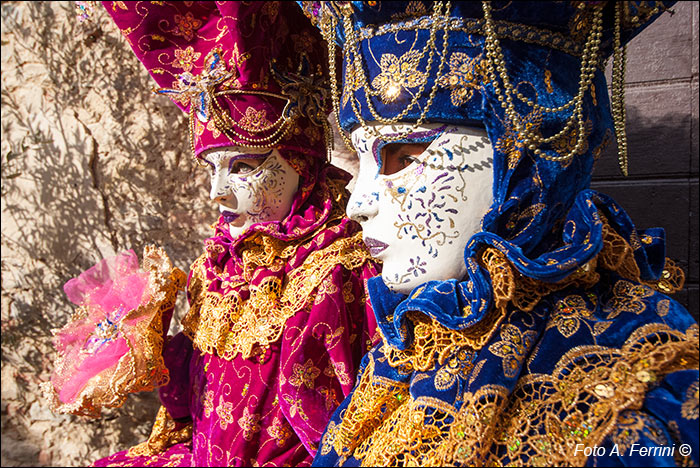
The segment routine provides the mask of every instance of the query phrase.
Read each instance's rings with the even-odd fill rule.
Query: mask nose
[[[347,215],[353,220],[361,224],[371,219],[377,215],[378,209],[378,192],[361,192],[356,189],[353,193],[348,202],[346,210]]]
[[[222,171],[216,171],[211,177],[211,185],[210,198],[217,203],[231,208],[235,208],[235,198],[233,195],[232,188],[229,183],[227,175]]]

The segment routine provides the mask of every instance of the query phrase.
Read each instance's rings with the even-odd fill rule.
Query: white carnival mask
[[[299,176],[276,149],[252,149],[232,146],[208,150],[200,157],[211,166],[211,187],[210,198],[218,203],[220,211],[229,226],[230,233],[234,238],[241,235],[252,225],[261,222],[282,220],[289,214],[299,183]]]
[[[348,216],[362,225],[364,239],[372,256],[382,261],[382,280],[392,291],[407,294],[425,282],[435,280],[462,279],[466,276],[464,250],[470,237],[481,230],[481,222],[493,201],[493,150],[484,129],[443,124],[431,124],[417,127],[409,136],[397,143],[388,142],[359,128],[352,132],[352,140],[361,162],[355,187],[347,207]],[[382,135],[395,135],[405,133],[412,126],[400,124],[388,126],[375,124],[371,126]]]

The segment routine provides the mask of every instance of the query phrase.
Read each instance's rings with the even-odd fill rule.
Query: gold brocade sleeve
[[[99,417],[102,408],[122,406],[129,393],[133,393],[152,390],[167,383],[169,379],[168,371],[164,364],[162,352],[164,342],[163,323],[163,315],[174,308],[178,291],[183,289],[186,281],[186,274],[181,270],[173,266],[164,249],[152,246],[145,246],[141,269],[149,273],[147,290],[150,300],[127,312],[117,325],[119,336],[125,340],[128,351],[113,364],[90,379],[72,403],[64,403],[59,397],[59,391],[64,382],[57,380],[42,383],[41,386],[52,410],[58,412],[93,417]],[[71,356],[59,354],[56,359],[54,375],[63,375],[70,364]],[[87,316],[87,311],[79,306],[66,327]],[[135,325],[127,327],[122,324],[127,320],[134,320]],[[70,374],[62,378],[71,378]]]

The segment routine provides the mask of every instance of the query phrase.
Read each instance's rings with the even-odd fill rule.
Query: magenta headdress
[[[320,35],[295,4],[287,2],[102,2],[130,44],[139,59],[160,86],[156,91],[169,97],[190,116],[190,134],[192,149],[196,156],[205,150],[223,146],[231,146],[277,148],[323,158],[325,154],[324,130],[329,109],[325,81],[327,77],[326,55]]]
[[[102,2],[141,61],[160,87],[154,91],[171,98],[181,109],[189,114],[189,133],[192,150],[198,159],[204,150],[228,146],[276,148],[301,177],[298,194],[285,221],[256,224],[248,233],[263,231],[281,240],[290,240],[311,232],[328,220],[330,192],[325,181],[330,178],[347,183],[350,176],[328,165],[328,153],[332,135],[327,119],[331,106],[327,82],[328,72],[327,49],[318,31],[294,2]]]

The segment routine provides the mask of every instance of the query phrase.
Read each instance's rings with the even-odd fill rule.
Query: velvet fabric
[[[408,458],[416,466],[477,466],[507,465],[546,466],[549,462],[555,466],[692,466],[698,465],[697,389],[699,385],[697,368],[671,372],[650,384],[645,393],[631,385],[619,385],[614,389],[615,401],[597,397],[596,404],[568,405],[564,395],[582,395],[601,384],[586,365],[593,361],[609,359],[610,355],[639,342],[671,342],[666,334],[682,332],[697,352],[698,325],[681,305],[664,295],[608,271],[595,286],[587,289],[572,287],[547,296],[530,313],[510,308],[503,324],[482,348],[472,353],[451,352],[443,363],[422,372],[390,365],[386,358],[388,339],[365,355],[358,378],[391,388],[407,387],[407,394],[390,395],[416,407],[415,418],[403,417],[395,427],[392,423],[392,407],[388,404],[372,415],[375,425],[345,451],[333,443],[343,435],[338,430],[357,389],[341,405],[331,419],[313,466],[393,466]],[[626,400],[636,400],[637,404],[620,412],[615,423],[586,458],[584,451],[588,441],[584,435],[596,436],[595,428],[589,424],[594,406],[601,412],[612,411]],[[433,441],[411,438],[411,430],[402,432],[398,425],[412,423],[429,428],[448,427],[431,450],[420,449]],[[386,298],[395,295],[379,281],[370,291],[378,318],[392,310]],[[396,456],[386,439],[387,432],[407,450]],[[565,375],[582,371],[581,386],[568,386]],[[520,411],[529,414],[526,427],[512,423]],[[619,365],[632,367],[639,363],[621,352]],[[363,445],[385,447],[386,458],[378,457]],[[565,458],[544,443],[567,445]],[[548,398],[559,401],[540,412],[537,406]],[[501,439],[485,436],[494,429],[507,431]],[[488,395],[495,393],[500,397],[491,407],[487,406]],[[694,448],[682,457],[679,450],[684,443]],[[468,426],[469,414],[483,425]],[[558,396],[552,390],[558,383],[565,394]],[[468,430],[479,431],[477,435],[460,439]],[[379,304],[389,305],[388,310],[378,308]],[[536,440],[543,441],[537,450]]]
[[[183,320],[183,332],[171,338],[163,354],[171,381],[159,390],[168,423],[158,420],[147,443],[96,461],[95,466],[119,465],[126,466],[254,466],[309,465],[330,415],[351,388],[362,355],[378,340],[374,315],[365,298],[365,282],[378,271],[358,237],[359,225],[344,216],[349,174],[327,163],[322,128],[301,116],[295,120],[289,138],[274,145],[300,176],[300,183],[289,214],[282,220],[255,224],[238,237],[233,238],[222,216],[214,227],[214,235],[204,242],[205,252],[192,266],[187,286],[190,310]],[[219,57],[233,74],[229,81],[215,84],[201,98],[235,88],[246,93],[225,95],[229,116],[238,119],[256,112],[274,121],[290,110],[256,91],[276,93],[291,80],[321,76],[326,63],[315,58],[323,55],[323,49],[315,45],[318,35],[294,3],[280,2],[104,2],[138,56],[161,86],[175,88],[173,82],[185,56],[191,58],[190,71],[200,79],[218,76],[217,62],[205,61],[205,55],[220,45]],[[240,141],[217,135],[216,125],[197,134],[195,153],[218,146],[239,145]],[[192,438],[184,441],[171,437],[166,429],[175,422],[192,425]],[[296,103],[326,116],[323,100],[313,103],[315,93],[324,94],[321,86]],[[290,70],[301,63],[301,77],[293,73],[279,75],[275,71]],[[196,101],[176,101],[187,111]]]
[[[172,338],[163,353],[171,381],[160,389],[161,402],[175,420],[192,420],[193,440],[174,445],[157,454],[136,456],[125,450],[95,462],[95,466],[253,466],[309,465],[317,449],[321,435],[334,409],[350,391],[361,357],[378,339],[374,314],[365,298],[365,282],[378,273],[375,265],[368,260],[354,269],[345,266],[337,259],[286,321],[280,339],[225,357],[196,345],[199,336],[210,332],[202,325],[210,316],[222,314],[225,310],[196,305],[200,296],[235,297],[242,303],[249,301],[252,293],[273,281],[283,282],[313,254],[322,252],[359,231],[358,225],[344,216],[328,186],[335,180],[342,187],[347,179],[319,180],[307,203],[287,219],[299,228],[300,235],[278,236],[274,224],[267,225],[260,233],[254,231],[233,239],[222,219],[217,225],[214,236],[205,241],[206,252],[192,268],[188,282],[188,298],[193,308],[189,313],[198,318],[200,326],[185,326],[185,331]],[[290,257],[281,262],[252,268],[246,256],[264,238],[280,239],[299,243]],[[311,201],[329,204],[334,215],[319,228],[310,231],[303,226],[314,226],[325,211],[313,205]],[[255,338],[256,328],[246,332]]]
[[[483,220],[483,230],[470,239],[464,254],[468,265],[480,248],[491,246],[501,249],[522,275],[553,283],[568,276],[593,258],[601,248],[602,239],[590,221],[581,193],[588,189],[595,160],[613,139],[613,126],[605,76],[601,66],[594,74],[592,91],[585,93],[582,106],[586,132],[583,152],[564,162],[547,160],[524,146],[506,117],[485,70],[484,60],[483,11],[480,2],[455,2],[448,21],[431,17],[433,2],[350,2],[352,30],[356,30],[359,41],[356,53],[344,52],[342,93],[340,97],[339,122],[346,132],[361,124],[359,115],[366,121],[376,120],[369,108],[367,90],[359,85],[355,66],[359,57],[374,94],[369,100],[378,116],[391,118],[409,106],[401,120],[410,124],[425,114],[425,122],[484,126],[494,149],[494,202]],[[565,104],[578,94],[581,63],[580,53],[594,8],[603,8],[603,37],[601,43],[601,61],[611,53],[612,30],[615,2],[584,2],[580,7],[570,2],[491,2],[510,83],[518,83],[518,91],[535,102],[550,107]],[[492,295],[488,278],[481,268],[468,269],[470,291],[465,298],[471,305],[472,315],[456,318],[443,313],[440,319],[444,325],[462,328],[479,320],[490,307]],[[516,109],[527,124],[543,137],[561,131],[570,111],[548,113],[533,109],[516,99]],[[653,2],[659,8],[656,12],[645,2],[623,2],[629,24],[623,28],[623,40],[629,40],[673,3]],[[649,247],[633,240],[644,280],[659,278],[665,258],[663,242],[662,238]],[[301,2],[306,13],[318,23],[322,11],[339,19],[335,37],[340,47],[347,45],[340,6],[333,3]],[[559,157],[573,148],[577,135],[575,131],[562,141],[539,147],[548,156]],[[418,54],[427,46],[431,27],[436,24],[435,53],[429,68],[430,51]],[[578,219],[576,233],[564,224],[564,218],[573,208]],[[391,85],[401,89],[394,101],[388,103],[381,97]],[[424,76],[425,86],[421,95],[417,81],[412,81],[417,74]],[[438,55],[446,58],[444,67],[440,70]],[[436,90],[430,106],[430,92],[435,84]],[[418,97],[416,105],[409,107],[414,96]],[[452,24],[445,35],[444,24]]]

